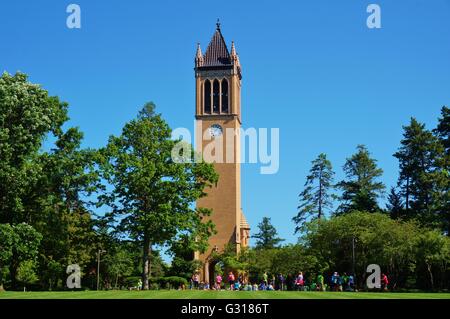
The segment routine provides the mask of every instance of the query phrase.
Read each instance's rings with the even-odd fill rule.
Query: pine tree
[[[284,239],[279,238],[277,231],[270,221],[271,219],[267,217],[263,217],[262,222],[258,224],[259,233],[252,236],[257,239],[255,248],[260,249],[268,249],[277,248],[280,242],[284,241]]]
[[[330,190],[332,186],[334,174],[331,162],[327,159],[326,154],[322,153],[312,162],[312,166],[309,175],[307,176],[303,191],[299,194],[300,200],[300,204],[298,207],[298,214],[293,219],[296,225],[295,233],[296,232],[300,231],[301,225],[311,217],[314,219],[321,219],[325,214],[326,209],[330,209],[332,207]]]
[[[391,187],[390,192],[388,196],[388,202],[386,206],[391,218],[393,219],[397,219],[401,218],[404,213],[404,204],[401,196],[395,187]]]
[[[402,196],[405,198],[405,207],[407,216],[413,218],[418,218],[424,225],[432,227],[442,227],[443,210],[445,210],[445,198],[448,193],[448,172],[445,168],[445,154],[443,145],[440,140],[424,127],[425,125],[412,118],[410,124],[404,127],[404,133],[400,148],[394,155],[399,161],[399,166],[400,170],[398,184],[401,189]]]
[[[443,145],[446,151],[447,156],[449,156],[450,154],[450,110],[447,106],[443,106],[441,110],[441,115],[442,117],[438,119],[438,124],[437,128],[433,130],[433,133],[439,138]]]
[[[442,169],[440,175],[443,175],[441,180],[442,182],[442,193],[440,197],[441,206],[440,208],[442,217],[443,229],[450,237],[450,191],[449,193],[450,185],[450,179],[448,175],[450,171],[450,110],[447,106],[443,106],[441,110],[441,118],[438,119],[438,123],[437,128],[433,130],[434,135],[439,139],[445,150],[445,155],[440,162]]]
[[[376,200],[382,195],[385,188],[384,184],[382,182],[378,182],[377,179],[382,175],[383,171],[382,169],[377,167],[376,160],[371,158],[368,149],[363,145],[358,145],[357,149],[357,153],[348,158],[343,168],[346,176],[346,180],[343,180],[336,185],[339,188],[343,191],[340,199],[342,203],[339,207],[336,213],[337,215],[356,210],[361,211],[375,212],[380,210]]]

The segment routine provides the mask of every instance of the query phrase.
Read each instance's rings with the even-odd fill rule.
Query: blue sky
[[[17,1],[0,4],[0,69],[13,73],[19,70],[30,75],[30,80],[37,83],[70,104],[70,125],[79,126],[85,134],[84,147],[99,147],[105,145],[109,134],[119,134],[124,124],[134,117],[146,101],[154,101],[171,127],[193,127],[194,105],[194,59],[196,43],[200,42],[204,51],[214,31],[216,19],[221,18],[223,36],[229,45],[234,39],[243,69],[242,109],[244,127],[280,127],[280,171],[274,175],[260,175],[259,165],[245,164],[242,168],[242,208],[254,230],[263,216],[269,216],[283,238],[295,243],[291,219],[296,213],[298,198],[311,162],[319,153],[325,152],[334,165],[337,181],[342,177],[342,166],[358,144],[366,144],[384,171],[383,182],[389,187],[397,181],[398,162],[392,156],[398,147],[404,125],[414,116],[431,128],[435,126],[441,105],[450,105],[450,0],[378,1],[266,1],[99,1],[76,0],[70,1]],[[66,28],[66,6],[71,3],[80,4],[82,29]],[[368,29],[366,8],[371,2],[381,6],[382,29]]]

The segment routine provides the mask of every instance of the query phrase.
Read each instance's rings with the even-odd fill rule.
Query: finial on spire
[[[220,31],[220,20],[221,19],[217,18],[216,27],[217,30]]]
[[[197,44],[197,48],[195,60],[195,63],[197,67],[200,66],[202,66],[203,62],[203,55],[201,49],[199,41]]]
[[[197,58],[198,58],[202,57],[202,53],[199,41],[197,44],[197,49],[196,54]]]
[[[232,56],[236,55],[236,51],[234,41],[232,41],[231,48],[231,54]]]
[[[239,67],[240,67],[240,63],[239,58],[237,54],[235,46],[234,41],[232,41],[231,48],[231,56],[233,63],[234,64],[235,64]]]

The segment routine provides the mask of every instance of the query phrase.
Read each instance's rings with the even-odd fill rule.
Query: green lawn
[[[258,291],[254,292],[242,291],[237,292],[231,291],[188,291],[162,290],[160,291],[98,291],[60,292],[0,292],[0,299],[450,299],[450,293],[383,293],[359,292],[355,293],[343,292],[289,292],[267,291]]]

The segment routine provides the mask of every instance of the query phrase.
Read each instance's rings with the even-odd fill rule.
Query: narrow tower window
[[[219,113],[219,109],[220,105],[219,106],[220,101],[220,97],[219,95],[220,87],[219,82],[216,78],[213,83],[213,113]]]
[[[204,112],[210,114],[211,112],[211,84],[209,80],[206,80],[204,86]]]
[[[228,82],[225,78],[221,83],[222,87],[222,113],[228,113]]]

